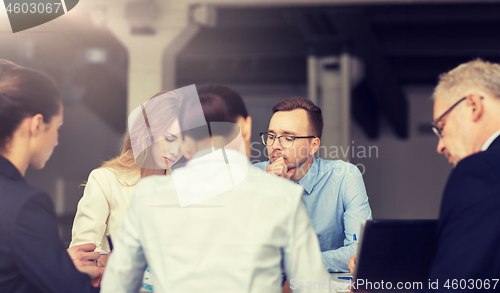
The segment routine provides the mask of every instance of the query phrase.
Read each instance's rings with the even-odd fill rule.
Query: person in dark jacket
[[[27,184],[23,178],[27,168],[42,169],[50,157],[54,148],[58,143],[58,130],[63,122],[63,106],[54,84],[46,77],[39,73],[22,67],[8,61],[0,59],[0,292],[32,293],[41,292],[97,292],[104,268],[96,266],[99,253],[94,252],[95,244],[86,244],[66,250],[59,237],[53,204],[48,194]]]
[[[441,75],[439,83],[434,92],[434,121],[432,125],[434,131],[439,137],[437,152],[444,155],[455,167],[449,178],[444,191],[438,223],[438,249],[429,276],[430,282],[435,285],[425,291],[431,292],[454,291],[500,291],[498,280],[500,273],[500,65],[483,61],[479,59],[461,65],[447,73]]]
[[[500,289],[500,115],[500,65],[478,59],[460,65],[454,69],[441,75],[437,86],[434,91],[434,121],[431,126],[439,139],[436,152],[444,155],[454,168],[447,182],[442,200],[437,229],[437,251],[431,267],[427,283],[423,285],[423,292],[449,292],[453,291],[496,292]],[[355,267],[355,256],[349,260],[349,267],[352,273]]]

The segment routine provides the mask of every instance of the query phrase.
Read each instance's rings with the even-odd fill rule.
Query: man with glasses
[[[500,287],[500,125],[500,65],[483,61],[479,59],[461,65],[447,73],[441,75],[439,83],[434,92],[434,120],[432,127],[439,138],[437,152],[446,156],[448,162],[455,166],[448,180],[443,196],[438,224],[438,247],[429,278],[432,283],[439,279],[437,291],[449,289],[498,291]]]
[[[273,107],[274,114],[271,119],[267,132],[261,133],[262,142],[266,145],[269,156],[269,161],[253,164],[259,168],[264,169],[269,173],[279,176],[297,183],[305,189],[302,199],[319,240],[324,265],[332,272],[347,272],[348,259],[355,253],[353,243],[353,234],[359,235],[362,220],[371,219],[371,211],[362,176],[356,166],[340,160],[325,160],[313,157],[319,148],[323,125],[321,109],[308,100],[298,97],[294,97],[280,102]]]
[[[217,292],[276,293],[281,292],[282,280],[281,267],[282,263],[296,292],[335,292],[327,271],[323,266],[318,241],[301,200],[302,190],[299,186],[257,170],[249,165],[248,157],[251,134],[251,119],[240,95],[224,85],[207,84],[197,87],[198,95],[185,96],[179,111],[179,125],[182,130],[178,137],[183,155],[189,160],[185,167],[177,169],[169,176],[149,176],[138,183],[131,203],[121,229],[116,235],[114,248],[107,266],[101,292],[138,292],[147,263],[154,275],[154,292],[203,293]]]

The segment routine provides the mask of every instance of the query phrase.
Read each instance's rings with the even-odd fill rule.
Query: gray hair
[[[500,99],[500,64],[492,63],[478,59],[464,63],[446,73],[441,74],[439,77],[439,82],[434,91],[432,98],[435,100],[437,96],[445,93],[449,93],[453,91],[464,91],[473,87],[479,87],[488,91],[496,97]]]

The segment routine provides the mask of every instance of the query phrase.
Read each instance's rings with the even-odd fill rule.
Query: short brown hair
[[[315,105],[312,101],[299,97],[293,97],[282,101],[276,104],[272,109],[274,113],[281,111],[291,111],[297,109],[304,109],[307,113],[308,119],[313,133],[311,134],[321,139],[322,132],[323,128],[323,121],[321,109]]]

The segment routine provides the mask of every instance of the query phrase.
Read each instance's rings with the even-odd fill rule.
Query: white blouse
[[[106,235],[108,233],[113,237],[115,232],[120,228],[134,192],[135,186],[127,186],[121,183],[134,184],[141,178],[139,172],[131,178],[119,180],[114,172],[106,168],[99,168],[92,171],[89,176],[83,195],[79,202],[72,229],[72,240],[69,247],[79,245],[91,242],[97,246],[96,251],[109,251],[109,246],[107,242]]]

